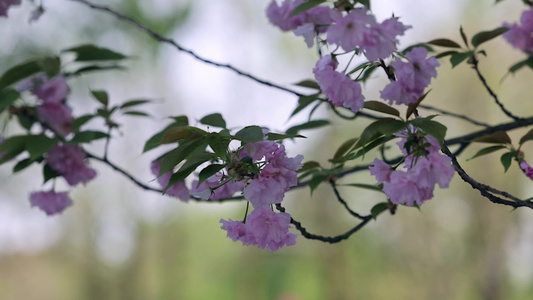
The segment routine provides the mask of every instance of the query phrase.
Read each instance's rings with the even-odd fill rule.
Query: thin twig
[[[418,107],[423,109],[430,110],[440,113],[440,114],[449,116],[461,119],[476,125],[486,127],[490,129],[491,125],[486,123],[477,121],[470,118],[466,116],[447,111],[430,106],[424,105],[419,105]]]
[[[330,179],[329,182],[332,187],[332,188],[337,199],[345,208],[351,215],[362,220],[363,220],[369,216],[363,216],[358,213],[354,211],[349,207],[347,203],[341,196],[337,188],[334,180]]]

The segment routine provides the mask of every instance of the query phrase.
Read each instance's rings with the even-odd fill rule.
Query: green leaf
[[[506,149],[506,147],[504,146],[499,145],[497,146],[491,146],[484,148],[480,150],[472,157],[467,160],[471,160],[478,157],[497,151],[501,149]]]
[[[318,83],[314,80],[307,79],[309,80],[304,80],[294,84],[294,85],[304,87],[313,89],[320,90]]]
[[[299,133],[299,131],[304,130],[313,129],[325,126],[330,124],[331,123],[327,120],[314,120],[298,125],[294,126],[290,128],[285,132],[288,134],[294,134],[294,135]]]
[[[61,174],[53,169],[47,164],[44,164],[43,167],[43,176],[44,180],[43,184],[50,180],[51,179],[61,176]]]
[[[92,90],[91,92],[95,99],[96,99],[102,104],[106,107],[108,106],[108,95],[106,91],[102,90]]]
[[[457,53],[451,54],[450,62],[451,62],[453,68],[455,67],[461,63],[465,60],[473,56],[472,50],[467,52],[461,53]]]
[[[296,138],[305,138],[307,137],[297,134],[288,134],[270,133],[271,132],[267,133],[267,140],[277,141],[289,138],[293,139]]]
[[[143,99],[136,99],[134,100],[130,100],[125,102],[121,105],[119,107],[120,109],[124,109],[127,108],[144,104],[151,102],[151,100]]]
[[[95,140],[105,138],[109,138],[109,134],[103,132],[95,131],[81,131],[83,132],[79,132],[68,142],[72,144],[89,143]]]
[[[290,117],[294,116],[296,114],[305,108],[309,105],[316,100],[319,94],[312,94],[314,95],[305,96],[301,96],[298,101],[298,105],[293,112],[292,112]]]
[[[461,46],[457,43],[451,40],[442,38],[443,39],[435,39],[426,43],[431,44],[437,46],[452,48],[461,48]]]
[[[533,69],[533,57],[530,57],[526,59],[515,64],[509,68],[509,72],[511,73],[515,73],[516,72],[522,68],[526,66],[527,66],[531,69]]]
[[[190,157],[181,167],[178,171],[171,176],[169,183],[165,189],[165,191],[173,185],[178,182],[182,181],[193,172],[202,164],[208,161],[213,159],[213,154],[203,152],[205,153],[199,153],[195,155]]]
[[[315,189],[323,182],[328,178],[330,177],[330,174],[318,173],[316,173],[309,182],[309,186],[311,194],[312,195]]]
[[[239,140],[245,143],[261,141],[264,140],[264,135],[262,130],[261,127],[257,126],[247,126],[242,129],[235,134],[235,139]]]
[[[354,1],[357,3],[361,3],[363,5],[369,10],[371,10],[370,1],[371,0],[358,0]]]
[[[489,31],[484,31],[480,32],[473,36],[471,41],[472,45],[476,48],[481,44],[499,36],[509,30],[509,28],[507,27],[499,27]]]
[[[301,4],[294,9],[290,16],[292,17],[298,14],[310,9],[323,3],[327,1],[325,0],[307,0],[307,1]]]
[[[520,145],[526,142],[526,141],[533,140],[533,129],[532,129],[529,131],[523,136],[522,137],[519,142]]]
[[[214,113],[203,117],[200,121],[201,124],[217,127],[222,128],[226,128],[226,123],[221,114],[219,113]]]
[[[379,112],[396,116],[400,117],[400,114],[398,110],[382,102],[377,101],[373,100],[369,100],[364,103],[364,108],[367,109]]]
[[[338,159],[343,156],[355,145],[358,140],[358,138],[353,138],[344,142],[336,151],[333,157],[333,159]]]
[[[207,136],[207,140],[208,144],[215,154],[223,160],[226,161],[228,160],[227,155],[228,147],[231,140],[231,136],[228,130],[224,129],[218,133],[209,133]]]
[[[462,39],[468,49],[469,46],[468,43],[468,39],[463,29],[462,24],[460,27],[460,34],[462,38]]]
[[[83,45],[64,50],[61,52],[74,52],[77,56],[75,60],[79,62],[93,61],[112,60],[122,60],[128,57],[124,55],[106,48],[101,48],[93,45],[87,44]]]
[[[162,137],[161,143],[172,143],[177,142],[183,140],[192,140],[197,139],[204,136],[208,134],[207,132],[201,129],[195,127],[189,126],[181,126],[177,127],[174,127],[167,130]]]
[[[412,45],[411,45],[400,51],[401,56],[403,55],[404,58],[405,54],[413,50],[414,48],[421,47],[425,48],[428,52],[435,52],[433,48],[426,43],[420,43]]]
[[[85,66],[78,69],[72,73],[65,74],[66,76],[75,75],[81,75],[87,73],[98,71],[119,70],[123,71],[127,70],[127,68],[123,66],[117,65],[92,65],[88,66]]]
[[[1,90],[8,86],[28,77],[42,71],[42,69],[40,61],[30,61],[13,67],[7,70],[0,78],[0,90]]]
[[[4,140],[2,144],[0,144],[0,153],[3,153],[3,155],[0,159],[0,164],[1,164],[15,157],[19,154],[25,150],[26,140],[32,136],[22,135],[17,136],[12,136]]]
[[[13,168],[12,172],[15,173],[16,173],[23,170],[28,167],[35,162],[35,160],[31,160],[29,157],[18,162]]]
[[[46,74],[48,78],[52,78],[58,74],[60,74],[59,73],[61,69],[61,65],[60,58],[56,56],[52,56],[54,57],[47,57],[40,61],[41,67],[41,68]]]
[[[504,144],[510,144],[512,143],[510,138],[506,132],[504,131],[498,131],[491,134],[483,136],[473,139],[473,142],[487,143]]]
[[[203,153],[207,145],[206,138],[200,138],[195,140],[185,142],[181,144],[175,149],[169,152],[163,159],[160,166],[160,171],[159,176],[173,169],[177,165],[188,157],[195,154],[200,151]]]
[[[388,209],[389,204],[386,202],[381,202],[383,203],[379,203],[373,206],[371,210],[371,214],[374,220],[376,220],[377,216],[383,212],[384,211]]]
[[[83,115],[73,120],[72,125],[72,131],[75,132],[79,131],[80,127],[82,126],[96,116],[94,115]]]
[[[447,129],[447,127],[438,122],[431,120],[427,118],[417,118],[413,120],[412,119],[411,124],[416,127],[420,129],[427,134],[428,134],[436,138],[441,144],[442,145],[443,144]]]
[[[221,170],[226,167],[226,165],[220,164],[213,164],[206,167],[200,171],[199,176],[197,187],[203,182],[207,179],[215,174]]]
[[[365,83],[367,79],[368,80],[374,71],[376,71],[379,67],[379,65],[374,64],[369,67],[365,69],[365,70],[361,75],[356,78],[356,81]]]
[[[359,188],[368,189],[370,190],[382,192],[382,187],[381,187],[378,185],[363,184],[357,183],[353,183],[351,184],[343,184],[340,186],[347,186]]]
[[[8,89],[0,90],[0,113],[10,106],[11,105],[18,99],[20,95],[19,94],[16,90],[9,88]]]
[[[393,118],[383,118],[372,123],[365,128],[362,133],[358,141],[353,150],[366,145],[368,143],[378,138],[382,135],[389,136],[393,134],[406,128],[408,123],[403,122]]]
[[[513,151],[511,151],[503,154],[500,159],[503,166],[505,170],[506,173],[512,163],[512,159],[515,157],[516,153]]]
[[[124,115],[137,116],[146,117],[150,117],[150,115],[144,112],[138,111],[127,111],[123,113]]]
[[[456,51],[450,50],[452,51],[446,51],[439,54],[435,56],[438,59],[448,56],[458,53],[460,52]]]
[[[318,162],[314,161],[308,161],[303,164],[302,168],[301,168],[296,172],[300,173],[314,169],[320,167],[320,164]]]
[[[48,137],[43,134],[38,135],[27,136],[25,146],[26,150],[29,152],[31,161],[41,157],[44,154],[50,151],[51,148],[57,144],[57,139]]]

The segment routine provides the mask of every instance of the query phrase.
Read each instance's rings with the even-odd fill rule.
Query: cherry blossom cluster
[[[402,139],[397,144],[405,155],[404,166],[405,171],[396,169],[398,166],[391,168],[388,164],[377,158],[373,160],[373,165],[369,168],[371,175],[375,176],[377,180],[377,184],[383,184],[383,191],[393,204],[403,204],[408,206],[421,205],[426,201],[433,198],[433,190],[437,184],[442,188],[447,188],[451,179],[455,172],[449,157],[439,153],[440,147],[439,141],[430,135],[423,135],[411,127],[409,129],[398,134]]]
[[[523,12],[520,19],[521,25],[504,23],[504,26],[510,29],[502,35],[512,46],[525,52],[531,57],[533,54],[533,8]]]
[[[11,6],[20,5],[21,1],[22,0],[0,0],[0,17],[7,17],[7,12],[10,7]]]
[[[281,203],[286,192],[293,186],[297,184],[297,172],[302,166],[303,155],[299,155],[292,158],[287,157],[284,146],[271,141],[262,141],[246,144],[238,155],[243,159],[249,158],[254,163],[262,165],[260,172],[247,181],[243,191],[245,197],[252,205],[254,210],[242,221],[225,220],[221,219],[222,229],[227,231],[227,236],[234,241],[240,240],[244,245],[256,245],[261,248],[266,248],[270,251],[275,251],[285,245],[289,246],[295,244],[296,235],[289,232],[291,216],[287,213],[276,213],[272,210],[271,205]]]

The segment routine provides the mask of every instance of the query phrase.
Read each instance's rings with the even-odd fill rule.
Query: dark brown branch
[[[470,118],[466,116],[443,110],[430,106],[424,105],[420,105],[417,107],[424,109],[434,111],[439,113],[443,115],[454,117],[468,122],[479,126],[487,127],[487,128],[491,127],[491,125],[486,123],[477,121]]]
[[[332,187],[332,188],[337,199],[345,208],[351,215],[362,220],[364,220],[369,216],[363,216],[358,213],[354,211],[349,207],[347,203],[341,196],[337,188],[334,180],[330,179],[329,182]]]

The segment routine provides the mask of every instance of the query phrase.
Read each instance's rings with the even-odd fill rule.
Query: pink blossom
[[[286,31],[293,30],[305,23],[305,14],[298,14],[292,17],[291,16],[292,11],[298,6],[304,2],[304,0],[298,0],[294,1],[290,0],[285,0],[280,6],[273,0],[267,8],[267,16],[272,24],[278,26],[281,30]]]
[[[58,193],[52,190],[46,192],[35,192],[31,193],[30,198],[30,202],[32,207],[36,206],[42,210],[48,215],[53,215],[61,212],[68,207],[72,205],[72,200],[68,196],[68,192],[60,192]]]
[[[287,213],[275,213],[268,207],[261,207],[256,209],[247,217],[246,228],[247,233],[254,237],[256,245],[261,248],[267,247],[268,251],[275,251],[285,245],[289,246],[295,244],[296,234],[290,233],[289,232],[291,216]]]
[[[34,88],[32,92],[40,99],[46,104],[49,103],[60,103],[66,98],[68,91],[68,86],[64,76],[59,75],[48,81],[44,81],[44,83]]]
[[[246,224],[241,221],[234,221],[230,219],[226,221],[221,218],[220,223],[222,223],[221,229],[226,230],[227,232],[227,237],[231,238],[235,243],[237,240],[242,241],[243,245],[256,245],[255,238],[254,236],[250,234],[247,230]]]
[[[61,136],[65,136],[69,134],[72,130],[72,124],[73,118],[71,114],[71,110],[65,105],[61,103],[56,103],[52,102],[50,103],[46,103],[37,107],[37,111],[38,115],[40,121],[46,124],[51,127],[51,129]]]
[[[344,16],[339,11],[331,12],[333,23],[327,30],[327,41],[338,45],[346,51],[352,51],[358,49],[365,53],[365,56],[372,61],[386,58],[397,50],[397,36],[402,35],[410,26],[404,25],[395,18],[389,18],[382,23],[378,23],[373,15],[365,8],[357,8],[351,10],[348,14]]]
[[[521,25],[516,24],[509,24],[505,23],[504,26],[509,28],[509,30],[503,34],[503,37],[514,47],[520,50],[533,54],[533,8],[523,12],[521,16]]]
[[[15,88],[19,93],[21,93],[32,89],[48,81],[46,74],[43,72],[41,72],[36,74],[18,82]]]
[[[296,36],[300,36],[304,37],[304,39],[308,47],[310,48],[314,45],[315,31],[315,26],[311,23],[307,23],[298,27],[293,31]]]
[[[279,146],[276,142],[268,140],[263,141],[255,142],[245,144],[239,155],[241,159],[247,156],[251,158],[253,162],[261,160],[268,153],[272,153],[277,150]]]
[[[293,186],[297,184],[297,175],[296,171],[302,167],[301,161],[303,160],[303,156],[299,155],[293,158],[286,157],[285,149],[283,145],[277,145],[277,150],[264,154],[266,163],[257,177],[252,179],[244,189],[244,195],[246,199],[252,203],[254,207],[258,207],[282,202],[285,193]]]
[[[424,202],[432,198],[433,196],[433,189],[422,187],[418,185],[415,178],[410,173],[397,170],[390,175],[390,181],[384,183],[383,190],[392,203],[397,204],[403,204],[408,206],[412,206],[416,203],[420,206]]]
[[[335,71],[337,64],[332,58],[331,55],[326,55],[319,60],[313,70],[318,83],[322,91],[328,98],[334,106],[342,106],[350,109],[354,112],[359,111],[364,105],[364,97],[362,94],[361,88],[359,84],[343,74]]]
[[[533,180],[533,168],[529,166],[530,165],[526,162],[524,161],[520,163],[520,166],[522,170],[523,170],[526,176]]]
[[[429,85],[431,78],[435,78],[437,76],[436,67],[441,64],[433,57],[426,59],[427,51],[424,47],[418,47],[405,54],[409,62],[403,62],[397,58],[392,64],[396,71],[396,81],[393,81],[387,85],[381,93],[381,97],[391,103],[404,104],[409,105],[417,102],[418,100],[424,93],[425,88]]]
[[[390,166],[386,163],[376,158],[375,158],[373,162],[372,161],[373,166],[369,167],[370,173],[371,175],[375,176],[378,182],[377,184],[390,181],[390,176],[393,171]]]
[[[167,189],[165,193],[170,196],[176,197],[185,202],[189,201],[190,195],[189,191],[187,188],[184,181],[181,181],[176,183]],[[153,162],[151,166],[151,170],[153,175],[158,176],[157,181],[164,190],[166,188],[169,182],[172,175],[171,170],[159,176],[160,171],[161,159]]]
[[[96,175],[96,171],[92,168],[88,167],[85,160],[86,156],[82,148],[76,145],[64,144],[57,144],[47,154],[46,161],[51,168],[61,174],[65,179],[69,185],[74,186],[81,182],[81,183],[85,183],[93,179]]]
[[[221,186],[222,183],[226,181],[220,173],[218,173],[203,181],[198,187],[198,179],[192,182],[191,194],[200,198],[204,200],[210,200],[214,201],[226,198],[233,196],[236,192],[244,190],[244,181],[230,181]],[[216,188],[214,187],[219,187],[212,191],[211,188]]]
[[[21,1],[19,0],[0,0],[0,17],[6,17],[7,19],[7,12],[10,7],[11,6],[20,5]]]

